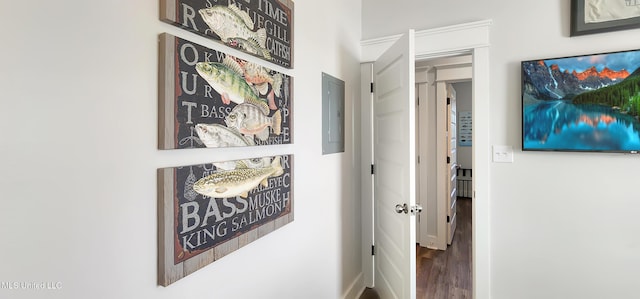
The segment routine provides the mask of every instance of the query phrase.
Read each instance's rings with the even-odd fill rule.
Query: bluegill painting
[[[159,260],[158,283],[164,286],[168,285],[287,224],[294,220],[293,199],[293,155],[279,155],[180,167],[158,169],[158,240]]]
[[[227,46],[252,55],[287,68],[293,68],[293,16],[294,4],[292,0],[262,0],[258,1],[244,0],[161,0],[160,19],[166,22],[217,41]]]
[[[168,149],[236,147],[279,144],[288,144],[292,142],[292,108],[292,78],[256,63],[244,60],[222,52],[211,49],[168,34],[161,34],[160,41],[159,139],[159,149]]]
[[[525,61],[521,62],[522,78],[522,150],[545,151],[572,151],[637,153],[640,148],[640,50],[633,50],[580,56]]]

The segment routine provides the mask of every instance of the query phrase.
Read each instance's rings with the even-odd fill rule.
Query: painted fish
[[[217,124],[196,124],[195,129],[199,138],[206,146],[211,148],[228,147],[252,146],[256,144],[253,139],[242,135],[236,129],[227,127]],[[266,164],[259,158],[254,159],[242,160],[243,164],[239,167],[250,168],[268,167],[268,160]],[[217,169],[228,170],[232,170],[238,168],[238,161],[227,161],[223,162],[213,162]]]
[[[276,72],[275,74],[271,75],[267,69],[255,63],[249,62],[242,60],[238,60],[237,63],[243,71],[243,74],[246,81],[254,85],[260,94],[267,94],[269,83],[272,87],[271,91],[267,97],[270,109],[273,110],[277,109],[275,102],[274,96],[281,97],[281,89],[283,81],[282,75]]]
[[[211,163],[219,170],[232,170],[240,168],[259,168],[268,167],[270,163],[270,159],[267,157],[263,158],[255,158],[236,161],[231,161],[217,162]]]
[[[227,43],[229,38],[238,37],[247,40],[255,40],[260,47],[265,48],[267,34],[265,28],[261,28],[254,32],[254,25],[253,21],[247,12],[243,11],[230,2],[228,6],[219,5],[215,5],[209,8],[200,9],[199,12],[203,20],[215,34],[221,38],[222,42]]]
[[[198,62],[195,68],[199,75],[218,93],[219,93],[224,104],[228,104],[232,101],[239,104],[246,102],[253,104],[261,109],[265,114],[269,113],[269,107],[266,99],[259,98],[254,88],[247,83],[241,75],[242,70],[234,70],[233,67],[238,64],[227,56],[224,63],[214,62]]]
[[[276,96],[280,97],[280,92],[282,85],[283,80],[281,73],[276,72],[272,76],[269,71],[261,65],[243,60],[236,60],[238,64],[243,72],[244,77],[247,82],[254,84],[259,85],[267,83],[271,85],[274,91]]]
[[[272,75],[263,67],[257,64],[248,62],[244,60],[231,58],[233,56],[226,56],[224,62],[226,66],[240,73],[249,84],[261,95],[266,94],[269,90],[269,83],[273,86],[267,97],[267,101],[270,109],[275,110],[278,108],[275,103],[274,93],[279,97],[282,84],[282,76],[279,72]]]
[[[256,135],[261,140],[267,140],[269,133],[269,127],[271,127],[276,135],[280,135],[282,118],[280,110],[277,110],[271,118],[257,107],[251,104],[244,103],[235,106],[229,115],[225,118],[225,122],[228,127],[237,129],[241,133],[247,135]]]
[[[217,147],[228,147],[251,146],[255,145],[255,142],[250,138],[243,136],[237,129],[229,128],[219,124],[197,124],[195,127],[196,132],[201,141],[208,147],[216,148]]]
[[[193,188],[197,193],[215,198],[226,198],[238,196],[246,198],[249,192],[260,184],[264,186],[268,186],[268,178],[280,176],[284,173],[280,160],[280,156],[276,156],[268,167],[254,168],[239,168],[232,170],[218,171],[210,175],[199,180],[194,184]]]
[[[263,58],[270,61],[272,58],[271,54],[267,48],[262,47],[254,40],[249,40],[238,37],[231,37],[227,39],[226,44],[232,47],[243,50],[243,51]]]

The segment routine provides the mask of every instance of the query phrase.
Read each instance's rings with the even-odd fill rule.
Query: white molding
[[[490,141],[491,99],[490,84],[490,60],[488,47],[480,47],[474,49],[473,59],[472,110],[473,123],[472,128],[473,133],[472,167],[474,174],[473,183],[472,222],[473,299],[491,299],[490,226],[489,216],[490,196]]]
[[[454,68],[468,66],[470,67],[472,64],[472,54],[467,55],[450,57],[441,58],[441,59],[432,60],[425,62],[434,67],[439,68]]]
[[[364,277],[362,271],[351,284],[349,287],[342,296],[343,299],[358,299],[363,292],[365,288],[364,281]]]
[[[415,35],[416,49],[416,60],[456,55],[469,54],[471,49],[481,47],[485,47],[489,45],[488,34],[488,27],[493,22],[490,20],[479,21],[438,28],[416,31]],[[370,62],[374,61],[397,40],[402,36],[402,34],[389,36],[361,41],[362,53],[361,62]]]
[[[373,179],[370,173],[370,168],[373,163],[373,138],[372,134],[373,126],[373,108],[372,103],[373,99],[373,95],[370,90],[370,85],[373,80],[373,63],[363,63],[361,66],[361,100],[360,104],[361,120],[361,185],[362,199],[361,197],[362,221],[362,259],[364,278],[364,285],[369,288],[374,286],[374,257],[371,253],[371,246],[375,244],[373,226],[374,228],[373,189]]]
[[[445,81],[449,83],[453,83],[471,80],[472,78],[472,66],[470,63],[468,66],[448,67],[436,68],[436,82]]]

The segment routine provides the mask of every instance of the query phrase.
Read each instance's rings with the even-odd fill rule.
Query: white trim
[[[363,273],[360,273],[356,278],[351,284],[347,290],[343,294],[341,298],[346,299],[358,299],[365,289],[364,282],[364,278]]]
[[[473,22],[439,28],[416,31],[415,41],[416,43],[416,60],[466,54],[470,53],[472,49],[485,46],[488,46],[488,27],[493,22],[490,20]],[[370,62],[374,61],[397,40],[402,36],[402,34],[366,40],[361,42],[362,52],[361,62]]]
[[[371,253],[371,246],[375,244],[374,236],[373,223],[374,214],[373,205],[373,179],[370,173],[370,168],[373,163],[373,138],[372,134],[373,122],[373,108],[372,103],[373,99],[373,95],[370,90],[370,85],[373,80],[373,63],[363,63],[361,66],[361,104],[360,108],[361,112],[361,170],[362,176],[361,180],[362,202],[362,218],[361,222],[363,227],[362,234],[362,259],[364,278],[364,286],[369,287],[374,287],[374,266],[375,258]]]
[[[474,49],[473,61],[472,106],[472,116],[474,121],[472,126],[473,136],[472,168],[474,172],[473,187],[472,216],[472,239],[473,279],[473,299],[491,299],[490,243],[490,221],[489,217],[490,195],[490,175],[489,170],[491,153],[490,152],[490,95],[490,62],[488,46]]]
[[[441,81],[437,81],[434,87],[436,91],[435,107],[436,109],[436,141],[441,141],[436,143],[435,149],[436,153],[436,179],[436,192],[437,210],[436,214],[437,224],[437,230],[436,245],[439,250],[447,250],[448,240],[448,227],[452,222],[446,222],[449,211],[447,196],[449,196],[447,181],[447,171],[450,165],[446,163],[448,155],[448,136],[446,131],[448,126],[447,122],[448,118],[447,92],[447,82]]]

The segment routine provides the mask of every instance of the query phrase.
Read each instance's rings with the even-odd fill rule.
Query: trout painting
[[[287,68],[293,68],[293,16],[294,4],[292,0],[263,0],[259,1],[241,0],[161,0],[160,19],[163,21],[217,41],[225,45]]]
[[[208,48],[168,34],[161,34],[160,38],[159,127],[159,149],[167,149],[237,147],[292,143],[291,104],[292,78],[253,62],[243,60],[228,54]]]
[[[279,155],[180,167],[158,169],[158,235],[159,264],[158,271],[158,284],[166,286],[184,277],[242,247],[293,221],[293,155]]]

